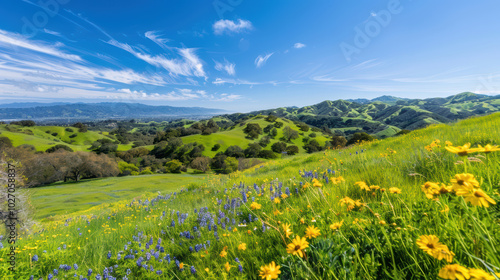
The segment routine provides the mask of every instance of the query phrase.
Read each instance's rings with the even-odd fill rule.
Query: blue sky
[[[500,38],[498,34],[500,2],[492,0],[475,3],[471,1],[367,0],[352,1],[232,0],[191,1],[145,0],[85,0],[5,0],[0,11],[0,102],[137,102],[154,105],[195,106],[218,108],[241,112],[285,106],[305,106],[328,100],[358,98],[372,98],[385,95],[413,98],[443,97],[466,91],[488,94],[500,94]]]

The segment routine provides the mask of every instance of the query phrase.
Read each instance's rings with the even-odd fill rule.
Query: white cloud
[[[69,60],[74,61],[82,61],[81,57],[77,55],[69,54],[55,47],[44,44],[40,42],[29,40],[22,36],[17,34],[8,32],[0,29],[0,47],[18,47],[37,52]]]
[[[45,29],[43,29],[45,33],[56,36],[61,37],[63,36],[58,32],[47,29],[43,28]]]
[[[234,76],[235,74],[235,64],[229,62],[225,59],[224,58],[224,62],[219,62],[214,60],[215,64],[215,69],[219,71],[224,71],[228,73],[229,75]]]
[[[257,68],[259,68],[264,65],[267,61],[273,54],[274,53],[271,53],[264,56],[260,55],[255,59],[255,64]]]
[[[214,34],[219,35],[226,33],[230,34],[233,33],[239,33],[253,29],[252,23],[250,21],[246,20],[238,19],[238,21],[237,22],[230,20],[223,20],[221,19],[213,24]]]
[[[230,79],[216,78],[216,80],[212,82],[213,84],[220,85],[228,84],[241,85],[256,85],[260,83],[245,81],[247,80],[234,79]]]
[[[299,49],[306,47],[306,45],[302,43],[295,43],[294,46],[294,48]]]
[[[216,97],[212,100],[215,101],[229,102],[233,101],[243,98],[241,97],[243,96],[234,94],[230,94],[222,93],[224,94],[220,94],[220,97]]]
[[[126,51],[149,64],[157,67],[161,67],[170,72],[170,74],[175,76],[179,75],[188,76],[207,77],[203,69],[203,63],[197,56],[195,53],[195,49],[189,48],[176,48],[178,55],[182,58],[173,59],[169,59],[162,55],[158,55],[154,56],[146,54],[127,44],[119,42],[115,40],[111,40],[106,43],[117,47]]]
[[[145,33],[145,37],[151,40],[161,47],[165,49],[170,49],[172,48],[167,45],[165,44],[169,41],[168,39],[160,38],[160,37],[157,31],[148,31]]]

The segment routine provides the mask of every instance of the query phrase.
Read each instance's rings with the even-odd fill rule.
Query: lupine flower
[[[196,270],[194,266],[191,266],[190,270],[193,275],[196,274]]]
[[[37,255],[35,255],[32,257],[32,261],[38,261],[38,259],[39,259]]]

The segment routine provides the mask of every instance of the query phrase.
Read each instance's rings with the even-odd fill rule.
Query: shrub
[[[286,147],[286,151],[288,155],[294,155],[298,153],[299,153],[299,150],[298,146],[293,145],[289,145],[291,146]]]
[[[263,150],[259,152],[258,157],[261,158],[269,159],[273,159],[277,158],[277,156],[273,151],[269,150]]]
[[[7,137],[0,137],[0,149],[2,150],[6,148],[9,148],[13,146],[11,140]]]
[[[259,152],[260,152],[262,148],[259,143],[250,143],[248,147],[244,150],[245,157],[248,158],[253,158],[257,157]]]
[[[170,161],[165,164],[166,172],[171,173],[181,173],[181,170],[182,164],[179,160],[175,159]]]
[[[147,175],[154,174],[154,172],[150,170],[152,169],[149,167],[147,167],[145,168],[138,174],[143,175]]]
[[[51,135],[55,137],[56,136],[59,134],[56,132],[52,133]]]
[[[276,153],[281,153],[285,151],[286,149],[287,144],[283,142],[277,142],[275,143],[271,146],[271,150]]]
[[[259,137],[260,134],[262,134],[262,129],[259,124],[255,123],[250,123],[244,128],[243,132],[248,135],[246,136],[251,139],[255,139]]]
[[[22,120],[20,121],[15,121],[10,123],[10,124],[22,126],[26,126],[31,127],[36,125],[36,123],[34,121],[30,120]]]
[[[394,135],[402,135],[407,134],[411,132],[412,131],[407,129],[403,129],[401,130],[397,133]]]
[[[237,170],[238,170],[238,163],[239,163],[237,159],[233,157],[228,157],[224,160],[225,164],[225,168],[223,169],[223,173],[228,174],[233,172]]]
[[[211,149],[211,151],[216,151],[222,146],[219,144],[215,144]]]
[[[245,155],[242,148],[236,145],[235,145],[228,147],[224,154],[229,157],[240,158],[246,157],[245,156]]]
[[[131,172],[140,170],[139,169],[139,168],[133,164],[128,163],[124,161],[120,161],[118,164],[119,169],[121,174],[125,175],[125,173],[131,174]]]
[[[210,170],[210,163],[211,159],[208,157],[197,157],[190,163],[191,168],[202,171],[202,172],[206,172]]]
[[[374,140],[373,136],[370,135],[365,132],[357,132],[353,134],[353,135],[349,140],[347,143],[347,145],[351,145],[359,142],[368,141],[372,141]]]
[[[277,117],[271,114],[270,114],[264,119],[268,122],[275,122],[277,118]]]
[[[341,148],[345,146],[347,142],[346,138],[343,136],[333,136],[330,142],[333,148]]]
[[[286,142],[290,142],[291,140],[296,139],[299,137],[298,132],[295,130],[294,130],[288,126],[286,126],[283,130],[283,137]]]
[[[238,159],[238,170],[244,170],[250,168],[254,166],[262,163],[263,161],[259,159],[253,158],[240,158],[242,159]]]
[[[261,147],[265,148],[270,142],[271,137],[270,137],[266,135],[267,136],[262,137],[259,141],[260,142],[258,142]]]
[[[74,130],[73,129],[68,127],[69,128],[65,128],[65,131],[70,132],[74,132]]]
[[[65,145],[62,144],[58,144],[54,146],[47,149],[46,151],[47,153],[51,153],[56,151],[60,149],[63,149],[70,152],[73,152],[73,150],[69,147]]]
[[[309,153],[311,153],[316,152],[321,150],[322,148],[319,144],[317,140],[314,139],[308,142],[303,148]]]
[[[70,138],[74,138],[78,136],[77,134],[73,134],[68,137]]]

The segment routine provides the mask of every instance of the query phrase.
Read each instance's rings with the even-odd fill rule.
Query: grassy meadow
[[[153,177],[114,178],[68,185],[54,185],[46,189],[33,190],[33,204],[44,216],[51,211],[42,207],[52,207],[62,213],[81,210],[98,192],[117,195],[116,201],[41,223],[35,231],[22,233],[16,244],[16,273],[8,271],[9,245],[4,238],[0,252],[0,279],[102,279],[500,279],[500,265],[500,150],[489,153],[472,151],[465,157],[445,149],[470,143],[472,147],[500,144],[500,113],[487,116],[469,119],[450,125],[435,125],[398,137],[357,145],[341,150],[329,150],[309,155],[299,155],[265,163],[245,171],[227,175],[207,175],[203,181],[199,178],[184,179],[163,188],[163,182]],[[77,194],[87,188],[83,197]],[[127,195],[118,195],[124,189]]]
[[[54,216],[71,214],[80,211],[88,211],[89,209],[102,204],[106,204],[106,207],[112,208],[114,203],[119,201],[137,199],[144,194],[152,195],[158,192],[172,192],[190,184],[202,184],[206,175],[200,174],[154,174],[156,175],[142,176],[112,177],[100,179],[89,179],[83,180],[77,183],[56,183],[49,186],[30,189],[31,202],[35,210],[32,216],[38,220],[51,220]]]

